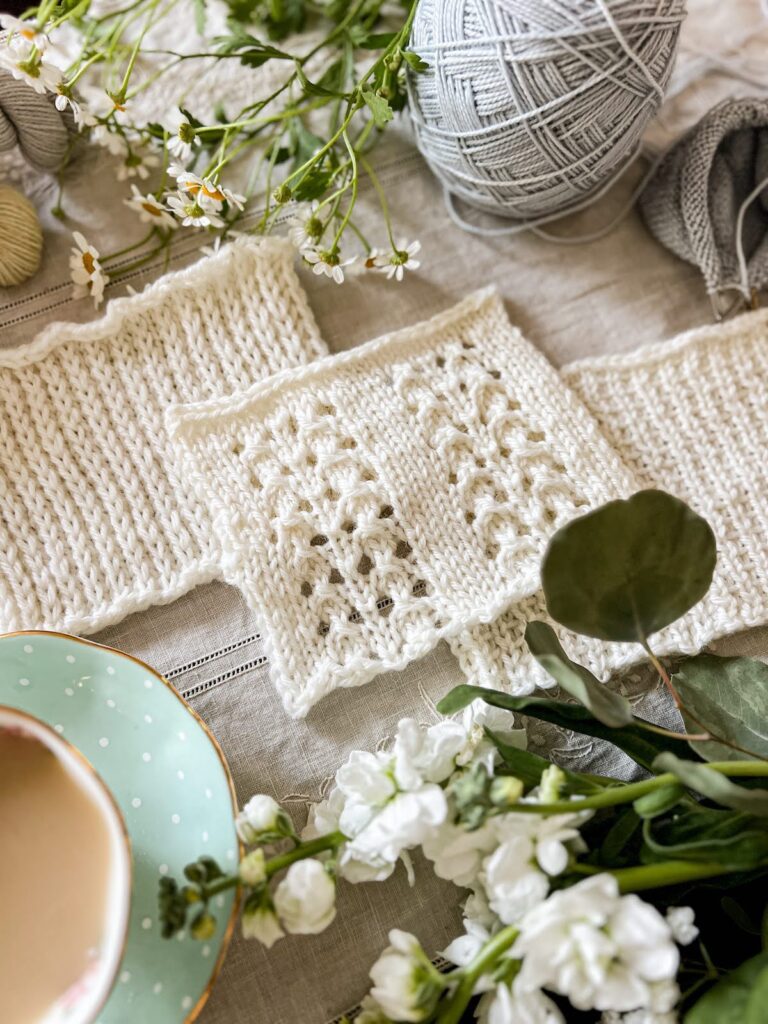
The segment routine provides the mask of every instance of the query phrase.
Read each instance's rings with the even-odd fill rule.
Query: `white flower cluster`
[[[358,263],[356,256],[342,257],[336,244],[324,248],[320,243],[327,225],[323,218],[323,211],[320,203],[314,202],[300,204],[290,222],[289,236],[305,261],[317,275],[325,275],[339,284],[344,282],[346,268],[373,270],[384,274],[387,278],[402,281],[406,270],[417,270],[421,263],[416,257],[421,249],[421,243],[417,240],[410,242],[402,238],[397,244],[393,243],[388,251],[371,250],[362,262]]]

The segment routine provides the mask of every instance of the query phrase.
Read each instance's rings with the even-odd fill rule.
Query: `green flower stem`
[[[509,812],[547,815],[573,813],[588,809],[598,809],[628,803],[665,786],[680,782],[673,773],[664,773],[651,779],[605,789],[599,793],[579,800],[563,800],[547,803],[516,803],[504,809]],[[707,767],[729,777],[768,777],[768,763],[754,761],[734,762],[708,762]]]
[[[605,872],[616,878],[622,893],[628,893],[660,888],[685,882],[715,877],[744,870],[713,862],[668,861],[663,863],[616,869]]]
[[[460,971],[460,982],[450,998],[436,1018],[436,1024],[459,1024],[472,996],[474,988],[480,977],[491,969],[502,954],[510,948],[519,934],[519,929],[515,926],[508,926],[493,936],[480,951],[473,961]]]
[[[266,876],[269,878],[297,861],[314,856],[319,853],[336,849],[348,839],[341,832],[334,832],[305,843],[301,843],[288,852],[276,856],[267,861],[265,865]],[[238,874],[224,876],[205,886],[205,895],[209,898],[230,889],[238,887],[241,883]]]

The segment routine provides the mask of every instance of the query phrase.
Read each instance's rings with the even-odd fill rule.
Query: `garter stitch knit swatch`
[[[760,310],[725,323],[694,330],[667,343],[645,347],[625,355],[585,360],[563,368],[563,381],[577,393],[599,423],[604,436],[635,476],[638,488],[658,487],[677,495],[708,520],[718,541],[718,562],[712,586],[704,600],[680,620],[658,634],[653,647],[660,653],[693,654],[715,638],[768,623],[768,310]],[[452,647],[466,675],[475,683],[526,694],[536,687],[554,684],[527,652],[523,637],[528,620],[547,617],[542,594],[515,605],[491,624],[478,626],[452,639]],[[638,645],[605,643],[575,636],[557,627],[566,650],[602,678],[644,659]]]
[[[165,421],[180,447],[184,476],[211,514],[224,551],[224,579],[240,588],[249,604],[261,615],[274,678],[288,712],[300,717],[328,691],[365,682],[383,670],[400,668],[431,650],[439,640],[473,624],[492,621],[508,606],[537,590],[542,551],[553,530],[580,512],[635,490],[633,477],[604,440],[593,418],[544,358],[511,327],[498,297],[486,290],[430,321],[307,366],[283,372],[243,394],[170,410]]]
[[[112,300],[103,319],[84,325],[54,323],[26,347],[0,352],[0,629],[47,628],[79,633],[94,632],[136,610],[175,599],[194,586],[220,576],[220,560],[207,508],[177,473],[162,419],[166,407],[176,402],[200,401],[248,387],[254,380],[309,361],[326,351],[292,266],[293,251],[285,242],[240,240],[186,270],[169,275],[137,296]]]

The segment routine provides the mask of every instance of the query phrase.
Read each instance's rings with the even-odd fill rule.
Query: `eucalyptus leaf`
[[[747,961],[708,991],[692,1008],[684,1017],[684,1024],[768,1024],[768,1002],[758,1008],[751,1005],[753,992],[763,992],[765,983],[762,977],[768,969],[768,951],[764,951],[757,956]],[[748,1017],[748,1009],[752,1016]]]
[[[724,806],[762,817],[768,817],[768,789],[748,789],[733,782],[722,774],[703,764],[681,759],[670,752],[664,752],[657,757],[652,767],[656,773],[669,772],[673,774],[687,787]]]
[[[606,740],[621,749],[640,765],[648,770],[659,753],[679,748],[681,742],[649,730],[648,724],[637,718],[633,718],[631,724],[620,728],[612,728],[603,724],[585,707],[536,697],[516,697],[491,689],[463,684],[450,691],[439,703],[438,710],[443,714],[450,715],[466,707],[476,699],[480,699],[493,706],[535,718],[583,734]]]
[[[711,582],[716,560],[716,542],[709,524],[681,501],[659,490],[644,490],[625,500],[614,501],[565,525],[552,537],[542,565],[542,584],[549,613],[558,622],[578,633],[606,640],[644,643],[647,637],[682,616],[705,595]]]
[[[754,754],[755,759],[768,758],[768,665],[751,658],[725,658],[707,654],[685,660],[674,676],[674,683],[683,700],[685,706],[699,722],[694,721],[682,710],[688,732],[701,732],[703,726],[708,730]],[[693,742],[689,745],[701,756],[709,761],[744,759],[747,755],[716,741]]]
[[[748,870],[768,861],[768,823],[763,819],[736,811],[705,807],[695,804],[665,818],[645,823],[643,833],[647,853],[652,855],[644,860],[673,860],[714,861],[738,870]]]
[[[629,724],[633,718],[629,701],[600,682],[588,669],[569,659],[561,645],[553,628],[547,623],[540,621],[531,621],[526,628],[525,635],[526,643],[537,661],[562,688],[591,711],[600,722],[611,727],[618,727]]]

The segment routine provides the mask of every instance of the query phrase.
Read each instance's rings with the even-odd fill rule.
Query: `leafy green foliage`
[[[768,859],[768,825],[764,819],[738,811],[706,807],[693,803],[664,819],[644,825],[645,860],[684,860],[714,862],[740,870],[748,870],[761,864]]]
[[[683,1024],[768,1024],[768,952],[764,951],[757,956],[747,961],[708,991],[685,1016]]]
[[[403,58],[411,69],[416,73],[420,73],[428,69],[430,65],[414,52],[405,50],[402,53]]]
[[[738,751],[718,741],[691,742],[691,746],[700,756],[709,761],[750,758],[744,751],[752,751],[755,758],[768,758],[768,667],[762,662],[747,658],[723,658],[712,655],[700,655],[684,661],[674,676],[674,684],[685,704],[683,715],[689,732],[700,732],[702,727],[742,748]]]
[[[681,759],[668,751],[657,756],[652,769],[657,772],[671,772],[687,787],[724,806],[762,817],[768,817],[768,791],[761,789],[750,789],[738,785],[718,772],[703,764]]]
[[[503,769],[522,781],[527,791],[538,785],[543,771],[549,767],[552,762],[529,751],[518,748],[504,741],[502,736],[486,728],[485,733],[500,753]],[[598,781],[594,777],[571,772],[562,768],[568,792],[585,794],[597,791],[604,785],[613,780],[607,779]]]
[[[365,103],[370,110],[375,124],[378,128],[383,128],[394,116],[392,108],[387,100],[381,96],[370,90],[364,90],[361,95]]]
[[[634,801],[633,806],[638,816],[645,819],[652,819],[665,813],[680,802],[685,793],[683,787],[678,784],[670,784],[643,796]]]
[[[654,760],[662,752],[679,748],[681,742],[653,731],[641,719],[633,718],[630,724],[621,728],[612,728],[603,724],[585,707],[537,697],[515,697],[496,691],[464,684],[456,687],[439,702],[438,709],[442,714],[452,714],[466,707],[476,699],[480,699],[491,705],[532,717],[587,735],[606,740],[623,750],[641,766],[650,770]]]
[[[647,637],[680,617],[703,597],[710,585],[716,561],[716,543],[710,526],[684,503],[660,490],[645,490],[624,501],[614,501],[562,527],[552,538],[542,565],[542,583],[549,612],[556,621],[578,633],[606,640],[644,643]]]
[[[591,711],[595,718],[607,726],[618,727],[629,724],[633,717],[629,703],[626,699],[601,683],[584,667],[570,660],[565,653],[554,630],[546,622],[534,621],[528,624],[525,633],[526,643],[539,664],[552,676],[563,689]]]

